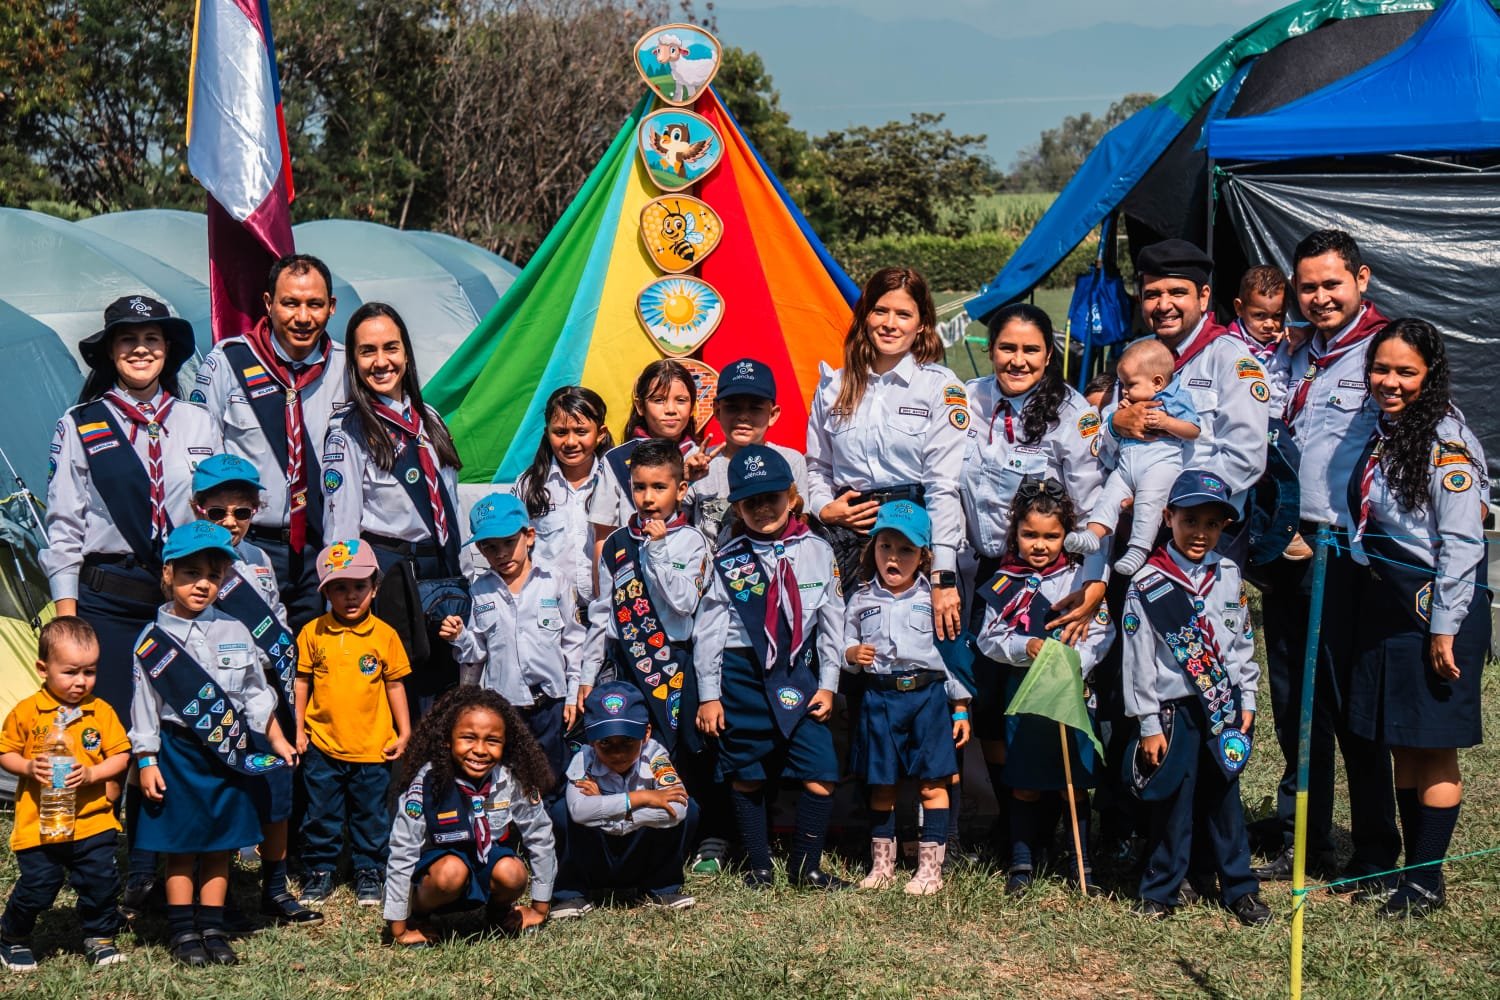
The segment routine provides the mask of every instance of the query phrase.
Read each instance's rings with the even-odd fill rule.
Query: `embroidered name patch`
[[[930,417],[930,412],[927,408],[903,406],[898,408],[898,413],[904,415],[922,417]]]
[[[1214,385],[1212,379],[1193,378],[1188,380],[1187,384],[1189,387],[1210,388]]]
[[[1359,389],[1362,390],[1367,388],[1366,382],[1362,380],[1340,379],[1337,384],[1339,388]]]

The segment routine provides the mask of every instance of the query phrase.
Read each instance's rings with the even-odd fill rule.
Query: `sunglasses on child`
[[[237,521],[247,521],[252,519],[260,507],[247,506],[225,507],[221,506],[205,507],[198,507],[199,512],[207,519],[214,522],[222,521],[232,514]]]
[[[1044,495],[1055,500],[1062,500],[1065,496],[1064,486],[1056,479],[1051,477],[1028,476],[1023,478],[1018,488],[1018,496],[1030,500],[1040,495]]]

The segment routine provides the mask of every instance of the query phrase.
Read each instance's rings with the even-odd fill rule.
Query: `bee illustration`
[[[702,244],[705,239],[704,234],[696,231],[697,222],[696,213],[690,211],[685,213],[674,210],[666,213],[662,221],[662,235],[671,245],[671,252],[688,263],[694,260],[696,252],[695,247]]]

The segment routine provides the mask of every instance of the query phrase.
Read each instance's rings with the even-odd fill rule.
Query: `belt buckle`
[[[917,678],[914,675],[896,676],[896,690],[904,692],[909,692],[916,689],[916,682]]]

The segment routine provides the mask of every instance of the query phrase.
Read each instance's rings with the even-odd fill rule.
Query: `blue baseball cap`
[[[793,485],[794,478],[789,464],[783,456],[773,448],[765,445],[750,445],[741,449],[730,459],[728,476],[729,490],[728,500],[733,503],[755,496],[787,490]]]
[[[774,375],[769,366],[754,359],[747,358],[727,364],[720,373],[716,398],[723,398],[737,395],[764,398],[774,402],[776,398],[776,385]]]
[[[929,514],[923,507],[909,500],[901,500],[884,503],[878,510],[876,520],[870,531],[872,537],[887,529],[898,531],[920,548],[929,548],[931,543],[931,522]]]
[[[531,525],[526,507],[518,497],[507,493],[493,493],[483,497],[470,511],[470,528],[473,536],[464,544],[474,544],[480,540],[510,538]]]
[[[588,741],[592,742],[615,736],[644,739],[649,722],[649,711],[643,696],[636,686],[627,682],[617,681],[601,685],[593,689],[585,701],[585,734]]]
[[[1225,484],[1219,477],[1201,470],[1185,470],[1175,479],[1169,495],[1168,506],[1175,508],[1195,507],[1210,504],[1218,504],[1223,508],[1231,520],[1239,515],[1230,499]]]
[[[193,473],[192,488],[194,494],[199,495],[224,484],[233,482],[250,484],[258,491],[263,489],[256,466],[242,458],[231,454],[216,454],[199,463]]]
[[[233,537],[229,530],[213,522],[198,520],[183,525],[172,530],[166,540],[162,555],[163,562],[169,562],[204,551],[217,552],[233,560],[239,557],[233,546]]]

